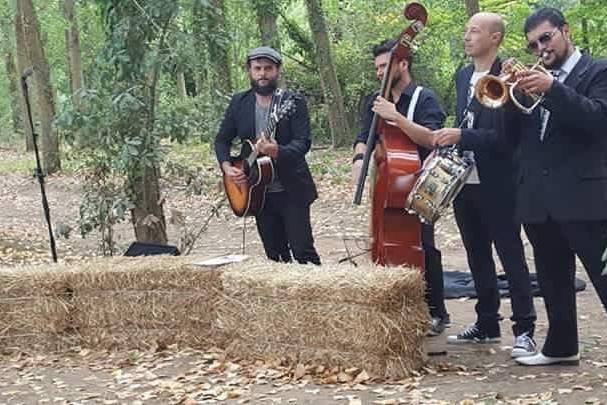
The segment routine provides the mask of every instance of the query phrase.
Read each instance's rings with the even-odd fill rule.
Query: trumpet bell
[[[475,86],[475,96],[479,102],[485,107],[495,109],[500,108],[510,101],[525,114],[530,114],[543,100],[545,94],[525,94],[531,101],[531,106],[526,106],[518,100],[515,90],[519,82],[516,78],[517,72],[528,71],[539,71],[548,74],[548,72],[542,65],[541,57],[537,63],[529,67],[514,61],[509,72],[499,76],[487,75],[478,80]]]
[[[479,79],[475,86],[475,96],[479,102],[479,103],[488,108],[496,109],[504,106],[509,101],[509,93],[505,82],[502,78],[492,75],[485,75]]]

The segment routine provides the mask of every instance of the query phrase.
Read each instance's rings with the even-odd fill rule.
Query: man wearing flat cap
[[[256,217],[257,228],[268,258],[275,261],[290,262],[293,256],[298,263],[320,264],[320,259],[315,249],[310,220],[310,205],[318,196],[305,156],[311,147],[310,124],[306,102],[302,96],[285,90],[281,96],[282,100],[292,99],[295,103],[294,111],[279,121],[275,133],[275,138],[271,139],[261,136],[268,123],[270,111],[273,104],[281,71],[282,59],[280,53],[270,47],[262,46],[252,50],[247,54],[246,65],[251,85],[251,89],[234,95],[226,111],[215,141],[215,149],[217,158],[225,175],[237,184],[247,182],[247,177],[243,171],[232,164],[230,157],[230,146],[235,139],[246,140],[253,142],[258,153],[272,158],[275,170],[274,181],[267,187],[263,209]]]

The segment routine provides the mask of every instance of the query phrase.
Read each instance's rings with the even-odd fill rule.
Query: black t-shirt
[[[423,88],[419,95],[418,101],[414,111],[413,120],[414,122],[431,130],[436,130],[443,127],[446,116],[435,94],[429,89]],[[362,130],[358,135],[356,139],[356,143],[366,143],[374,113],[372,110],[373,102],[379,93],[377,93],[368,98],[362,122]],[[412,82],[405,90],[396,104],[396,108],[402,115],[406,116],[414,91],[417,86]],[[430,153],[427,149],[420,146],[418,148],[423,160]]]

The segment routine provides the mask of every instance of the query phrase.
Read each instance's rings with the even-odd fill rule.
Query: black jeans
[[[256,225],[268,258],[275,261],[292,262],[292,255],[300,264],[311,263],[320,265],[320,258],[315,249],[310,220],[310,205],[302,204],[289,197],[285,191],[276,193],[267,193],[263,210],[256,218]]]
[[[477,324],[491,335],[499,334],[499,317],[500,296],[497,284],[497,278],[492,248],[494,244],[508,280],[512,310],[513,332],[515,336],[525,333],[533,336],[536,317],[528,269],[525,258],[523,246],[520,235],[521,225],[516,222],[514,216],[514,205],[504,204],[504,200],[495,204],[484,195],[480,185],[467,184],[454,201],[455,218],[467,253],[468,264],[472,274],[478,298],[475,308],[477,315]]]
[[[599,221],[557,222],[549,220],[547,222],[536,224],[524,224],[525,230],[533,247],[538,280],[548,315],[549,327],[542,353],[547,356],[566,357],[579,353],[575,288],[575,255],[579,257],[605,309],[607,310],[607,276],[601,276],[603,265],[601,257],[607,243],[607,220]]]
[[[424,276],[427,285],[426,294],[426,301],[429,307],[431,318],[446,318],[448,315],[444,301],[444,285],[442,259],[440,250],[436,249],[435,244],[434,225],[422,224],[422,246],[424,250],[425,267]]]

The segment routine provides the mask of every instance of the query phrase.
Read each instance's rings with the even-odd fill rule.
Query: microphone
[[[26,80],[28,77],[32,75],[34,71],[33,66],[26,68],[23,72],[21,78],[22,80]]]

